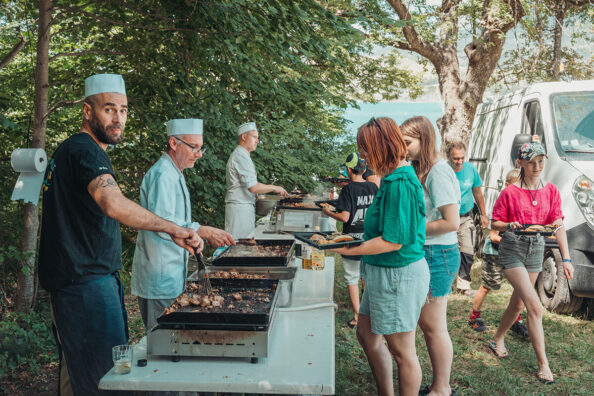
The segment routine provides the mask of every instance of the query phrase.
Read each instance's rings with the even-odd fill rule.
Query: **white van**
[[[537,291],[544,306],[549,310],[561,313],[573,312],[580,307],[584,298],[594,298],[594,80],[583,81],[540,83],[479,106],[475,118],[468,152],[470,161],[476,165],[483,182],[486,206],[490,216],[494,204],[504,185],[506,173],[513,168],[519,147],[537,136],[546,148],[548,158],[543,175],[543,180],[555,184],[560,192],[571,257],[575,270],[574,278],[567,283],[560,265],[561,257],[554,241],[548,242],[542,272],[537,281]]]

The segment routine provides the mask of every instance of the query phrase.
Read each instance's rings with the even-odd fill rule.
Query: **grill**
[[[255,239],[255,246],[238,244],[234,246],[231,245],[212,261],[212,265],[217,266],[287,266],[295,256],[295,241],[291,240]],[[263,252],[263,246],[270,249],[270,253]],[[271,255],[273,251],[276,255]]]
[[[195,306],[181,307],[174,312],[162,315],[157,319],[158,325],[151,330],[147,337],[148,355],[171,356],[172,360],[177,361],[183,356],[208,356],[249,358],[255,363],[259,358],[268,356],[270,330],[274,322],[278,300],[277,293],[278,279],[212,279],[212,287],[220,291],[220,295],[225,297],[223,308],[213,308],[209,310],[199,309]],[[236,307],[232,310],[227,309],[229,302],[226,296],[239,291],[244,299],[240,302],[231,300]]]

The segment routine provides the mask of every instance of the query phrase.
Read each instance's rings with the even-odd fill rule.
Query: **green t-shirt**
[[[363,255],[362,260],[367,264],[388,267],[402,267],[419,260],[424,257],[423,247],[425,240],[425,232],[426,214],[424,202],[423,188],[418,179],[412,166],[404,166],[396,169],[383,179],[379,190],[371,206],[367,210],[364,223],[364,231],[363,240],[370,240],[380,235],[386,241],[403,245],[400,250],[373,255]]]

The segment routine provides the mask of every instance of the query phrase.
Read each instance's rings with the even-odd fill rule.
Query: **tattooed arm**
[[[105,214],[123,224],[133,228],[159,232],[164,232],[170,235],[175,243],[180,246],[193,253],[192,247],[197,247],[201,250],[203,245],[203,241],[193,229],[181,227],[156,215],[134,202],[125,197],[122,193],[117,183],[111,174],[102,174],[91,181],[87,188],[89,193]]]

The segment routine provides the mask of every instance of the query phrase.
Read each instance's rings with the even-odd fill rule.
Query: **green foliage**
[[[374,43],[357,27],[358,16],[351,18],[337,15],[334,5],[342,2],[273,0],[228,0],[215,2],[134,0],[80,1],[53,0],[49,72],[49,114],[47,118],[46,151],[50,156],[61,141],[79,130],[81,119],[80,105],[71,105],[83,95],[84,78],[95,73],[109,72],[122,74],[126,82],[130,111],[123,143],[108,150],[122,190],[127,197],[137,201],[142,176],[162,154],[166,142],[165,121],[174,118],[196,117],[205,120],[204,138],[210,149],[194,168],[185,172],[193,206],[193,217],[204,224],[222,227],[224,222],[225,164],[237,142],[236,127],[247,120],[257,121],[264,144],[253,155],[260,181],[310,191],[317,187],[314,180],[335,173],[346,152],[353,150],[353,140],[346,130],[342,112],[359,97],[370,101],[382,95],[392,99],[407,89],[417,90],[418,78],[398,69],[395,55],[380,56],[372,53]],[[36,59],[38,2],[30,1],[3,1],[0,10],[0,56],[12,49],[19,31],[28,39],[23,51],[9,64],[0,70],[3,89],[0,95],[0,154],[7,158],[16,147],[29,147],[31,137]],[[0,238],[18,246],[18,209],[3,191],[0,208],[10,208],[11,233],[0,230]],[[124,229],[124,262],[127,269],[133,253],[135,230]],[[7,162],[1,162],[3,190],[9,193],[13,186],[14,175]]]
[[[565,0],[551,0],[542,2],[535,2],[526,7],[527,15],[521,20],[518,28],[513,32],[516,43],[503,54],[499,64],[490,81],[496,90],[512,90],[520,84],[528,84],[554,80],[552,72],[554,57],[553,51],[554,37],[554,27],[560,22],[556,20],[553,3],[561,3]],[[563,70],[560,75],[562,80],[582,80],[594,78],[594,56],[591,50],[591,43],[594,38],[592,27],[592,22],[594,15],[594,8],[586,6],[572,6],[570,1],[566,3],[568,8],[563,21],[563,32],[561,44],[561,59]]]
[[[35,374],[39,372],[40,365],[57,360],[57,352],[51,328],[51,321],[48,312],[39,313],[32,310],[28,313],[9,313],[0,319],[0,381],[20,374],[24,372]]]

